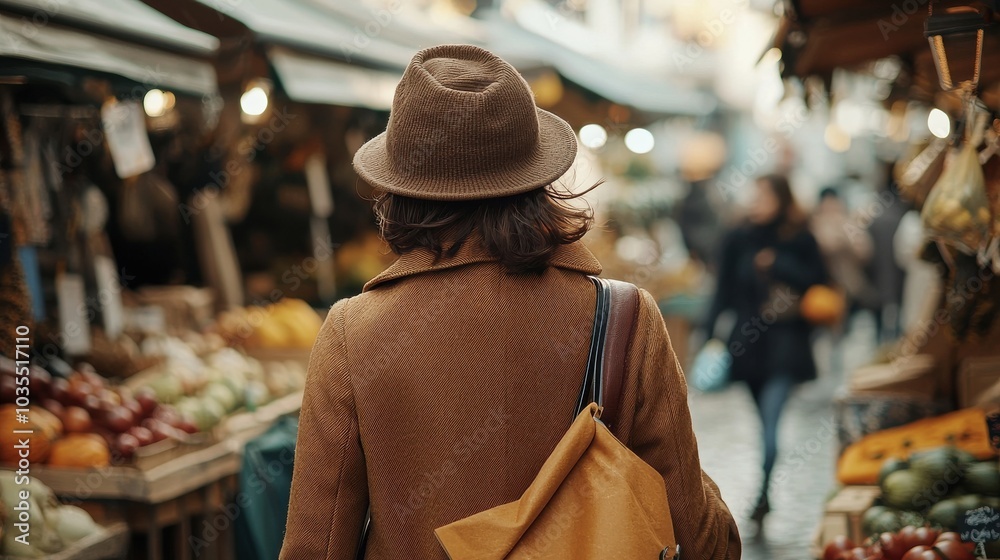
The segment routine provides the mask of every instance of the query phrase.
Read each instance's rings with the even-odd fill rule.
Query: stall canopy
[[[197,0],[201,3],[246,25],[262,42],[290,47],[317,55],[349,62],[381,67],[400,69],[404,67],[412,54],[409,49],[381,38],[381,34],[389,32],[377,20],[369,28],[354,26],[305,0],[243,0],[237,1]]]
[[[663,115],[705,116],[716,110],[717,102],[710,93],[682,87],[663,80],[629,71],[577,52],[521,27],[517,23],[505,19],[497,13],[484,17],[483,22],[489,35],[488,47],[521,69],[532,67],[550,66],[569,81],[606,99],[648,113]]]
[[[329,104],[387,110],[391,104],[392,93],[403,69],[412,55],[411,49],[384,39],[381,35],[390,22],[373,18],[370,22],[354,22],[308,0],[241,0],[237,2],[214,0],[194,0],[241,24],[252,32],[256,41],[264,46],[264,52],[286,94],[293,100],[306,103]]]
[[[836,68],[861,68],[874,61],[891,56],[898,57],[909,75],[910,96],[929,99],[939,91],[938,79],[924,27],[928,18],[930,4],[925,0],[900,3],[896,0],[785,0],[786,11],[773,44],[782,51],[782,71],[785,76],[829,76]],[[987,89],[1000,83],[1000,26],[990,24],[984,33],[981,88]],[[974,57],[971,49],[948,52],[959,73],[970,74]],[[997,13],[1000,3],[996,0],[969,3],[989,12]]]
[[[0,57],[28,60],[56,64],[119,75],[149,87],[163,87],[200,95],[216,93],[217,85],[213,67],[206,59],[219,45],[215,38],[183,26],[136,0],[81,0],[65,1],[23,0],[0,0]]]
[[[395,87],[399,78],[399,74],[363,68],[304,54],[279,46],[273,46],[268,49],[268,57],[287,95],[294,100],[307,103],[332,104],[388,111],[391,105]]]

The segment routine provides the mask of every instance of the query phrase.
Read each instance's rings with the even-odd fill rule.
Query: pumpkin
[[[84,468],[109,466],[111,459],[110,449],[102,437],[93,434],[71,434],[53,443],[48,462],[50,466]]]
[[[29,443],[27,460],[33,463],[44,462],[49,455],[51,444],[62,432],[62,425],[58,418],[42,408],[31,406],[26,414],[28,421],[23,423],[18,421],[17,412],[18,407],[14,405],[3,405],[0,410],[0,462],[16,466],[21,458],[18,446],[20,441],[27,439]],[[31,434],[22,434],[14,433],[15,430],[31,430]]]
[[[981,462],[972,464],[967,471],[965,485],[971,493],[981,494],[988,496],[1000,496],[1000,470],[998,470],[997,465],[991,462]]]
[[[968,408],[936,417],[921,420],[902,426],[873,433],[848,446],[838,461],[837,476],[840,483],[850,485],[875,485],[878,481],[878,475],[885,461],[893,457],[903,459],[918,451],[951,445],[980,460],[992,458],[996,455],[990,443],[984,411],[978,408]]]
[[[814,285],[807,290],[800,303],[800,312],[803,318],[814,325],[832,325],[838,323],[844,314],[845,306],[845,300],[843,295],[829,286],[821,285]]]

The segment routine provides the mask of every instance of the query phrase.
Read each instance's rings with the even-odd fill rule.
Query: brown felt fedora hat
[[[429,200],[472,200],[507,196],[525,192],[551,184],[568,170],[575,157],[577,146],[573,129],[560,118],[535,106],[533,95],[527,83],[511,65],[488,51],[472,45],[442,45],[420,51],[412,59],[396,88],[387,130],[360,147],[353,160],[355,171],[371,186],[396,194]]]

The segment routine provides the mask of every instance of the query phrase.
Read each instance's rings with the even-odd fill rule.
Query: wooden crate
[[[33,476],[51,488],[56,495],[80,499],[118,499],[149,503],[161,503],[205,486],[226,476],[238,473],[240,469],[242,448],[246,440],[234,438],[185,454],[149,469],[142,469],[131,467],[111,467],[84,469],[56,468],[40,465],[32,469]]]
[[[831,499],[827,503],[813,542],[813,552],[816,558],[822,557],[822,552],[826,545],[838,536],[846,536],[858,545],[867,538],[862,529],[861,522],[862,515],[872,506],[876,498],[880,497],[881,491],[878,486],[845,486]]]
[[[115,523],[74,543],[59,553],[47,556],[47,560],[123,560],[128,552],[129,536],[129,527],[124,523]],[[18,560],[19,557],[5,556],[0,556],[0,560]]]
[[[263,363],[277,361],[281,362],[290,361],[295,361],[300,363],[304,366],[308,366],[308,360],[312,349],[290,348],[270,348],[268,349],[246,349],[245,353],[249,356]]]
[[[245,442],[265,432],[279,417],[298,412],[301,407],[303,394],[300,390],[261,406],[253,411],[244,410],[228,416],[213,430],[212,435],[215,440],[220,441],[236,437]]]

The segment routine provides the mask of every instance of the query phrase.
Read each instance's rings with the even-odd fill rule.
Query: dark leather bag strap
[[[604,360],[604,371],[605,387],[602,420],[610,429],[616,425],[619,416],[625,373],[625,363],[630,343],[634,333],[640,297],[638,288],[630,283],[614,280],[607,280],[610,285],[611,303],[607,338],[605,343]]]
[[[630,283],[591,277],[597,291],[595,314],[585,376],[578,399],[574,418],[593,401],[604,408],[600,419],[610,428],[617,422],[624,376],[625,359],[634,328],[639,296],[638,289]]]

